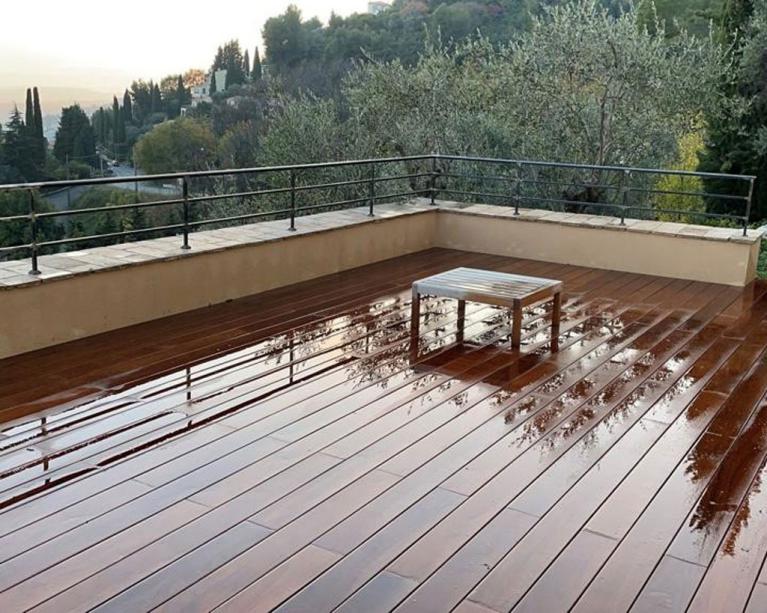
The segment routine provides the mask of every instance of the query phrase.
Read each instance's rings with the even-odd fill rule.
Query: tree
[[[124,121],[128,123],[133,123],[133,119],[132,101],[131,96],[128,90],[126,89],[123,96],[123,113]]]
[[[263,76],[262,70],[262,66],[258,47],[256,47],[255,52],[253,64],[252,75],[252,81],[256,82],[261,80]]]
[[[714,85],[723,71],[717,51],[710,44],[682,35],[669,42],[662,29],[655,35],[638,26],[634,11],[615,17],[591,0],[577,0],[554,8],[543,17],[534,18],[530,31],[499,49],[485,38],[453,47],[433,44],[411,70],[399,61],[365,64],[348,79],[343,89],[358,140],[370,139],[371,154],[410,154],[418,152],[470,153],[605,165],[661,166],[675,159],[678,139],[690,131],[693,121],[706,107],[716,105]]]
[[[295,5],[290,4],[283,15],[268,19],[263,28],[263,38],[267,49],[270,66],[278,73],[285,73],[320,50],[322,33],[321,23],[315,19],[303,22],[301,12]]]
[[[757,176],[751,219],[760,220],[767,217],[767,6],[760,4],[755,6],[747,0],[729,0],[725,5],[720,23],[719,39],[731,41],[728,52],[732,67],[719,82],[717,90],[723,103],[709,109],[707,116],[709,127],[706,150],[701,154],[699,169],[703,171],[753,175]],[[744,214],[743,205],[720,199],[709,199],[708,206],[709,211]],[[719,194],[732,194],[733,182],[708,179],[706,183],[707,191]],[[733,195],[745,195],[742,191]]]
[[[36,130],[35,126],[36,122],[33,103],[32,92],[31,88],[26,88],[26,100],[24,121],[26,126],[29,131],[31,137],[34,137]]]
[[[216,80],[215,75],[215,69],[212,69],[210,73],[210,81],[209,94],[211,95],[217,92]]]
[[[159,86],[158,84],[153,84],[150,80],[151,92],[151,103],[150,108],[152,114],[162,112],[162,98]]]
[[[225,89],[236,84],[241,84],[245,82],[244,59],[238,40],[229,40],[223,47],[219,47],[212,67],[212,71],[221,70],[226,70],[226,76]]]
[[[276,102],[262,146],[262,163],[269,165],[280,165],[338,160],[354,156],[353,144],[346,136],[346,127],[340,122],[338,109],[335,101],[319,99],[310,95],[303,95],[293,99],[283,97]]]
[[[13,246],[28,243],[32,240],[30,224],[25,220],[19,220],[0,224],[0,247]],[[28,192],[16,191],[17,192],[0,192],[0,217],[22,215],[29,213],[29,197]],[[37,241],[43,241],[61,239],[64,233],[64,227],[53,218],[39,218],[37,222]],[[50,212],[54,210],[52,205],[35,191],[33,194],[35,210],[39,213]],[[4,256],[0,256],[1,261]]]
[[[176,94],[178,99],[178,109],[179,115],[181,107],[189,105],[191,102],[191,93],[189,89],[185,87],[183,77],[179,73],[177,80],[176,90]]]
[[[124,129],[121,125],[122,116],[117,98],[116,96],[113,96],[112,115],[112,132],[115,157],[117,154],[118,145],[123,142],[122,136]]]
[[[203,70],[194,68],[186,71],[183,76],[183,81],[184,85],[188,90],[195,86],[200,86],[204,84],[206,80],[206,74]]]
[[[109,122],[107,115],[107,113],[103,107],[100,107],[93,115],[91,119],[92,125],[94,128],[97,143],[103,145],[107,145],[110,133]]]
[[[78,104],[63,108],[54,143],[54,155],[62,162],[69,160],[77,160],[92,164],[96,164],[95,135],[88,117]]]
[[[704,199],[698,195],[686,195],[681,192],[701,194],[706,190],[701,178],[697,176],[671,175],[666,175],[654,186],[661,192],[668,192],[655,195],[654,206],[659,209],[685,211],[705,212],[706,206]],[[692,171],[696,170],[699,156],[705,146],[702,130],[697,130],[685,135],[680,139],[678,159],[668,166],[668,170]],[[681,219],[671,213],[662,219],[672,221],[680,221],[684,223],[701,223],[702,217],[698,215],[683,216]]]
[[[142,125],[148,116],[153,112],[152,107],[152,94],[154,87],[152,82],[146,82],[142,80],[138,80],[133,82],[130,88],[130,91],[133,102],[133,115],[137,124]]]
[[[218,158],[223,168],[246,168],[258,165],[259,159],[261,135],[255,121],[244,121],[236,124],[225,133],[218,144]]]
[[[32,181],[38,177],[38,169],[36,164],[35,145],[34,140],[27,127],[18,108],[14,107],[3,135],[3,157],[5,165],[9,166],[9,171],[5,173],[10,181]]]
[[[37,162],[39,167],[41,168],[45,165],[47,154],[47,143],[44,135],[43,120],[39,92],[37,87],[33,87],[33,92],[34,126],[34,131],[37,142],[38,155]]]
[[[215,160],[216,140],[208,125],[200,120],[189,118],[182,118],[160,124],[139,139],[134,149],[135,160],[138,166],[149,173],[177,172],[207,169]]]
[[[249,78],[251,73],[251,66],[250,62],[249,53],[247,49],[244,51],[243,62],[243,71],[246,78]]]

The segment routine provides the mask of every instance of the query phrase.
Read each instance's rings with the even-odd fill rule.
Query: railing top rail
[[[0,184],[0,191],[77,187],[81,186],[108,185],[118,183],[126,183],[175,180],[183,178],[199,178],[260,173],[329,168],[423,160],[432,159],[434,155],[417,155],[398,157],[361,159],[290,165],[252,167],[245,168],[223,169],[127,176],[123,177],[108,177],[88,179],[48,181],[10,184]]]
[[[585,164],[516,159],[467,156],[439,154],[435,154],[436,159],[443,159],[461,161],[473,161],[485,163],[494,163],[575,169],[596,170],[639,173],[697,177],[749,181],[757,180],[755,175],[741,175],[692,171],[655,169],[638,167],[620,166],[605,166]]]
[[[756,180],[755,175],[737,175],[731,174],[676,170],[669,170],[622,166],[604,166],[585,164],[504,158],[439,154],[427,154],[410,156],[348,160],[290,165],[266,166],[230,169],[222,169],[126,176],[85,179],[48,181],[0,185],[0,191],[8,191],[38,189],[64,189],[72,187],[108,185],[141,182],[177,180],[183,178],[199,178],[242,175],[247,174],[282,172],[293,170],[304,170],[343,167],[435,159],[516,165],[536,166],[546,168],[561,168],[678,176],[685,176],[749,182]]]

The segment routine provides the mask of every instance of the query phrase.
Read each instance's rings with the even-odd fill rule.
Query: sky
[[[43,99],[46,88],[77,88],[102,92],[121,91],[135,78],[156,79],[194,67],[208,68],[219,45],[236,37],[252,56],[254,47],[261,44],[261,28],[269,17],[281,14],[291,2],[301,9],[305,18],[317,16],[325,23],[332,12],[342,15],[366,11],[367,0],[224,0],[215,0],[206,3],[172,0],[131,0],[124,2],[98,3],[91,0],[37,0],[33,2],[5,0],[0,5],[0,21],[4,24],[0,47],[0,107],[11,96],[23,105],[23,89],[31,85],[39,85]],[[21,94],[12,93],[21,88]]]

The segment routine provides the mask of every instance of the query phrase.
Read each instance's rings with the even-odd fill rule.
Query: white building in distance
[[[191,106],[195,107],[202,102],[211,102],[211,97],[210,93],[211,85],[211,79],[215,78],[216,92],[224,91],[226,86],[226,81],[227,69],[221,69],[208,74],[204,83],[200,85],[191,87],[191,95],[192,99]]]
[[[381,0],[372,0],[368,2],[368,13],[372,15],[377,15],[386,9],[390,8],[390,4],[388,2]]]

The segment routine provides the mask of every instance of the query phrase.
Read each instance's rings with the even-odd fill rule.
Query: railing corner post
[[[631,171],[627,169],[624,172],[621,191],[621,196],[622,200],[621,209],[620,225],[625,226],[626,211],[628,207],[628,202],[629,186],[632,175]]]
[[[517,163],[517,177],[515,183],[515,194],[514,201],[515,205],[514,210],[514,216],[519,216],[520,214],[521,191],[522,175],[523,168],[521,163]]]
[[[190,250],[189,239],[190,206],[189,197],[189,184],[188,177],[185,176],[181,178],[182,186],[183,210],[183,243],[181,249],[184,250]]]
[[[30,189],[28,193],[29,197],[29,215],[31,231],[31,269],[28,274],[36,276],[41,274],[38,264],[38,225],[35,207],[34,192]]]
[[[436,165],[436,155],[432,154],[431,158],[432,166],[430,176],[430,205],[435,207],[436,203],[436,180],[437,176]]]
[[[295,231],[296,229],[295,225],[296,203],[296,174],[295,169],[291,169],[290,172],[290,222],[289,231]]]
[[[368,191],[369,206],[369,210],[368,217],[374,217],[375,188],[376,176],[375,167],[375,163],[370,164],[370,171]]]
[[[749,184],[749,191],[747,199],[746,211],[744,218],[743,237],[747,236],[748,223],[749,223],[751,214],[753,198],[756,177],[751,177]]]

